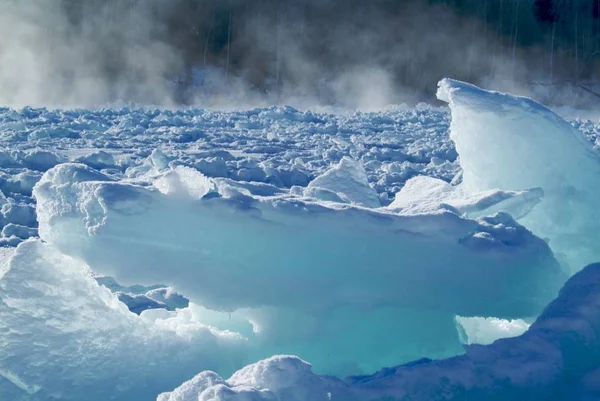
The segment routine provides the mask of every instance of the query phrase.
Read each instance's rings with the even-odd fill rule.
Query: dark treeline
[[[388,91],[385,101],[430,100],[441,77],[448,76],[499,89],[516,89],[536,82],[544,85],[589,82],[600,78],[600,0],[58,0],[63,15],[61,36],[85,38],[94,71],[107,81],[117,82],[143,80],[156,72],[177,84],[176,102],[193,102],[189,88],[202,91],[202,72],[220,73],[223,86],[231,81],[244,82],[247,87],[276,99],[306,96],[328,104],[351,96],[362,97],[364,89],[370,85],[378,91]],[[157,62],[148,58],[160,55],[160,68],[150,69],[144,64]],[[79,67],[59,65],[61,69],[73,70]]]

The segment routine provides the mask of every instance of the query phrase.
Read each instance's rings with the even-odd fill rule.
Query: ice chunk
[[[78,158],[76,161],[87,165],[95,169],[102,169],[112,167],[115,165],[115,161],[113,155],[107,152],[103,151],[96,151],[91,153],[84,156]]]
[[[245,360],[243,354],[244,339],[233,333],[223,332],[198,323],[182,337],[172,330],[132,314],[109,290],[98,285],[92,278],[88,267],[76,260],[61,254],[50,246],[36,240],[23,242],[14,250],[0,250],[0,345],[0,400],[26,399],[31,401],[64,400],[145,400],[155,398],[157,394],[170,389],[198,371],[198,365],[221,372],[231,372]]]
[[[213,182],[201,173],[191,168],[183,166],[178,166],[153,182],[160,192],[167,195],[186,198],[201,199],[215,189]]]
[[[37,236],[37,229],[11,223],[4,226],[1,233],[3,237],[8,237],[15,236],[22,239],[26,239]]]
[[[12,235],[13,236],[5,237],[0,237],[0,247],[15,247],[22,242],[24,240],[16,236]]]
[[[351,203],[368,207],[375,208],[381,206],[377,193],[369,186],[367,175],[361,163],[345,156],[337,165],[326,172],[309,183],[305,194],[325,200],[340,199],[347,203]],[[325,193],[330,193],[335,195],[326,195],[324,199],[320,196]]]
[[[208,157],[195,162],[194,167],[199,171],[209,177],[228,177],[229,173],[228,167],[225,160],[221,157]]]
[[[220,196],[175,196],[129,182],[107,182],[82,165],[63,164],[46,173],[33,191],[37,202],[41,238],[71,256],[83,259],[99,273],[111,276],[126,285],[163,283],[208,309],[227,312],[247,310],[240,318],[257,323],[263,330],[255,335],[259,345],[252,355],[263,357],[281,352],[296,353],[312,360],[318,372],[369,372],[378,367],[424,355],[441,358],[461,351],[453,316],[496,316],[503,319],[536,315],[565,280],[547,245],[505,214],[477,221],[465,219],[452,212],[440,210],[425,215],[401,214],[346,205],[303,202],[290,195],[259,196],[221,181],[215,183]],[[196,182],[196,174],[177,176],[185,188]],[[341,342],[336,334],[342,330],[354,334]],[[177,173],[178,168],[163,173],[165,178]],[[381,327],[386,327],[386,337],[381,336]]]
[[[154,175],[161,171],[167,169],[169,164],[170,158],[165,155],[161,150],[156,148],[150,154],[140,165],[134,166],[130,166],[126,171],[126,177],[137,177],[145,175]]]
[[[171,311],[182,308],[187,308],[189,305],[189,300],[173,291],[172,289],[167,287],[150,290],[144,294],[117,291],[116,294],[121,302],[125,303],[129,310],[139,315],[146,310],[157,309],[165,309]]]
[[[498,212],[505,212],[518,219],[528,214],[540,201],[544,194],[540,188],[536,188],[522,191],[512,191],[492,190],[476,193],[471,193],[462,186],[453,186],[442,180],[426,176],[418,176],[409,180],[396,196],[394,200],[387,208],[406,213],[431,213],[444,207],[450,210],[454,210],[469,218],[478,218],[488,216]]]
[[[31,196],[32,190],[34,186],[41,177],[43,175],[39,172],[24,169],[26,170],[13,175],[12,174],[2,175],[2,181],[1,185],[4,192],[15,194],[20,194],[28,196]]]
[[[5,151],[0,151],[0,167],[2,168],[13,167],[17,167],[19,166],[19,162],[17,161],[15,152]]]
[[[32,227],[36,226],[36,212],[33,205],[26,204],[18,202],[11,198],[7,198],[0,208],[0,224],[5,225],[11,223],[24,226]]]
[[[45,171],[55,166],[60,163],[63,159],[55,153],[48,151],[39,149],[35,149],[37,150],[30,151],[25,154],[23,158],[23,164],[27,167],[33,170]]]
[[[438,97],[448,102],[452,112],[451,139],[455,142],[463,172],[463,186],[472,193],[495,189],[508,190],[522,190],[539,187],[544,190],[544,197],[534,210],[522,219],[522,223],[540,237],[549,239],[551,248],[557,256],[575,270],[587,264],[600,260],[600,250],[597,239],[600,232],[600,211],[595,202],[600,196],[600,159],[589,141],[577,130],[567,122],[547,108],[529,99],[480,89],[472,85],[444,78],[439,84]]]
[[[167,168],[168,168],[168,163],[169,161],[166,155],[159,149],[154,149],[151,154],[149,158],[150,161],[152,166],[156,168],[158,170],[163,170]]]

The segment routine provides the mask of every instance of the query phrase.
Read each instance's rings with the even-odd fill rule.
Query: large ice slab
[[[381,366],[421,356],[442,357],[462,351],[454,323],[454,315],[516,317],[537,315],[565,280],[547,245],[504,213],[474,221],[442,208],[426,214],[405,214],[329,202],[324,204],[282,193],[268,196],[253,195],[247,187],[207,179],[195,170],[180,168],[169,169],[145,181],[129,182],[115,181],[84,165],[63,164],[47,172],[35,188],[41,237],[67,255],[85,260],[96,272],[114,277],[123,284],[167,284],[197,304],[212,310],[227,312],[251,310],[243,316],[262,328],[262,357],[278,352],[296,353],[312,361],[320,372],[369,372]],[[346,333],[347,343],[338,339],[340,331]],[[388,331],[382,339],[381,329]]]
[[[596,204],[600,194],[600,157],[583,134],[549,109],[530,99],[484,90],[463,82],[445,79],[439,83],[438,97],[449,103],[452,113],[450,138],[455,142],[463,173],[463,186],[471,192],[499,189],[504,190],[525,190],[531,188],[543,188],[544,196],[532,212],[522,219],[522,223],[540,237],[548,239],[551,247],[557,256],[574,270],[600,259],[600,248],[597,243],[600,232],[600,211]]]

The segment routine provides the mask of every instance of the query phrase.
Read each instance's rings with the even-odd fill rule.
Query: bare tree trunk
[[[554,79],[554,47],[555,37],[556,25],[556,21],[553,21],[552,35],[551,44],[550,66],[550,83],[553,83]]]
[[[503,59],[503,53],[504,49],[502,40],[502,36],[503,32],[502,33],[503,27],[503,6],[504,1],[500,0],[500,24],[499,28],[500,30],[499,34],[500,46],[500,54],[499,52],[500,60],[500,65],[502,65]]]
[[[597,31],[597,36],[595,42],[594,52],[598,50],[598,46],[600,43],[600,22],[596,21]],[[600,1],[598,1],[597,10],[597,14],[600,19]]]
[[[232,14],[232,5],[230,0],[229,6],[230,4],[229,12],[228,31],[227,50],[226,71],[226,82],[228,79],[229,70],[231,47],[231,36]]]
[[[575,27],[575,82],[577,85],[579,78],[579,40],[578,17],[578,2],[579,1],[575,0],[573,2],[574,11]]]
[[[276,66],[275,77],[276,83],[275,81],[276,88],[277,102],[279,102],[280,90],[280,68],[281,56],[280,47],[281,25],[281,9],[282,8],[278,7],[276,17]]]
[[[206,38],[204,50],[203,61],[203,65],[204,69],[206,69],[207,59],[208,50],[208,46],[211,34],[213,30],[214,26],[215,15],[214,8],[212,9],[211,22],[210,27],[207,35]]]
[[[514,76],[515,72],[516,60],[516,48],[518,36],[518,23],[520,0],[516,0],[515,11],[514,15],[515,21],[515,25],[512,54],[512,69],[511,76],[513,83],[515,78]]]
[[[475,26],[476,28],[476,24],[473,24],[472,37],[469,52],[468,74],[468,79],[469,83],[471,81],[472,69],[474,51],[475,35],[476,31]]]
[[[300,36],[303,40],[304,34],[305,14],[305,0],[302,0],[301,3],[301,12],[300,31]]]

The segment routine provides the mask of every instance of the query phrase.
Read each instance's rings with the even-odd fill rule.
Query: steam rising
[[[437,81],[446,75],[491,87],[530,95],[529,81],[546,74],[548,53],[537,46],[522,47],[501,32],[475,16],[459,12],[439,2],[411,0],[405,1],[267,0],[0,0],[0,104],[12,106],[99,106],[118,101],[172,107],[183,104],[211,107],[237,107],[285,103],[301,107],[329,104],[372,110],[403,102],[431,101]]]

